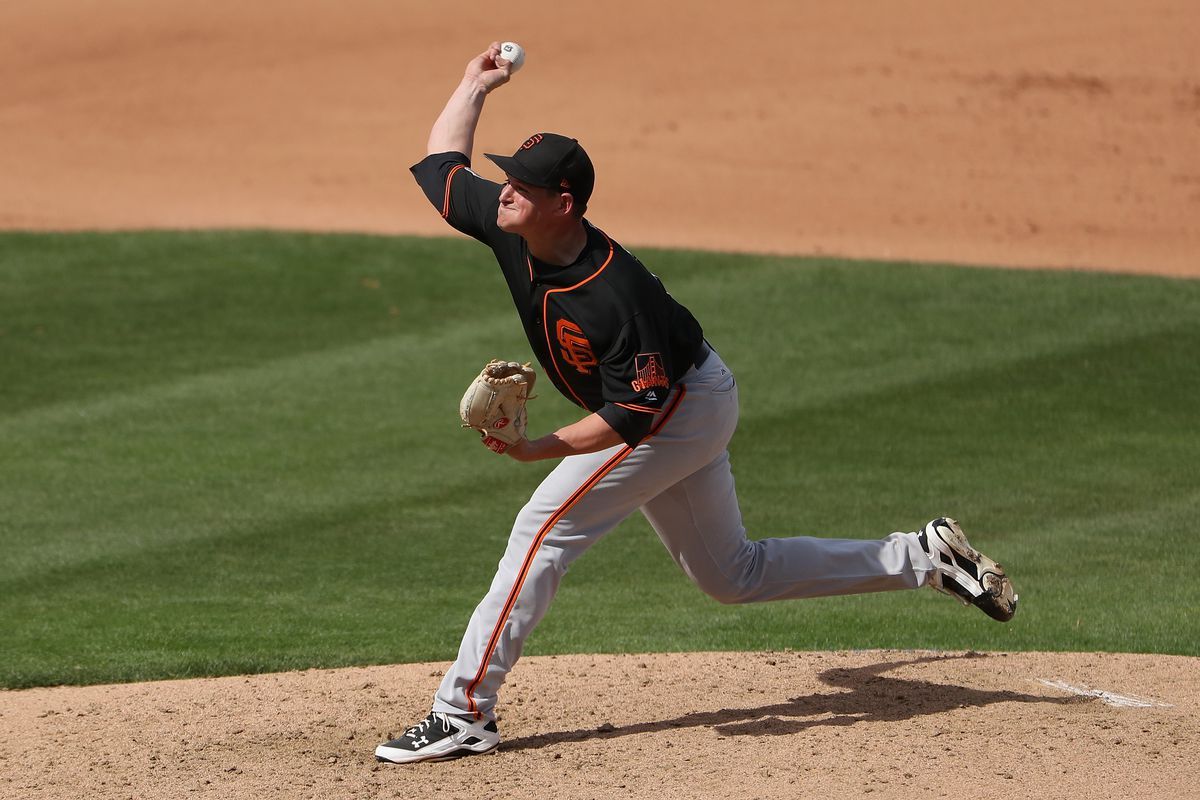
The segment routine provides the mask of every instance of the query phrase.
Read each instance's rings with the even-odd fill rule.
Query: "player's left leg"
[[[619,446],[602,452],[566,458],[547,476],[514,520],[506,547],[488,591],[472,613],[456,659],[442,681],[433,706],[434,712],[493,720],[498,693],[506,677],[521,656],[524,643],[546,613],[570,564],[637,507],[622,504],[617,496],[620,486],[612,481],[611,475],[629,455],[629,447]]]
[[[611,480],[612,473],[630,454],[629,447],[619,446],[602,452],[566,458],[546,477],[514,521],[507,544],[490,587],[473,612],[461,640],[458,657],[442,679],[430,715],[375,751],[378,759],[398,763],[445,759],[487,752],[499,745],[500,735],[494,712],[502,682],[520,657],[524,642],[545,614],[569,565],[637,506],[620,502],[622,482]]]
[[[491,587],[470,618],[457,658],[440,685],[433,706],[433,712],[473,719],[491,720],[503,682],[522,654],[524,642],[547,612],[562,578],[574,560],[631,513],[722,451],[736,421],[736,400],[705,403],[707,436],[682,436],[669,432],[673,416],[688,409],[691,392],[680,389],[672,394],[649,438],[635,449],[622,445],[601,452],[566,458],[548,475],[516,518]],[[706,383],[697,380],[696,393],[703,396]],[[714,372],[714,383],[722,383],[721,376]],[[732,378],[724,382],[732,389]],[[723,406],[725,415],[715,413]]]

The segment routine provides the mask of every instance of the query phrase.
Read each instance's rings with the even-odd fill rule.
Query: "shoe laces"
[[[404,735],[415,739],[418,735],[423,734],[425,730],[433,725],[435,721],[440,722],[444,733],[451,733],[451,726],[448,718],[445,714],[437,712],[433,712],[416,725],[409,728]]]

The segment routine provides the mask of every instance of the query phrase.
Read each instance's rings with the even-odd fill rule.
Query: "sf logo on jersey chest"
[[[560,319],[556,326],[556,336],[562,359],[582,374],[590,374],[591,368],[599,364],[595,357],[590,343],[579,326],[565,319]]]

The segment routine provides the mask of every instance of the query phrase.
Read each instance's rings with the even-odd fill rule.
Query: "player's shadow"
[[[824,684],[847,691],[827,693],[820,692],[760,707],[696,712],[669,719],[627,725],[553,732],[528,736],[506,741],[500,746],[503,751],[535,749],[556,744],[608,738],[694,727],[710,727],[722,735],[784,735],[824,726],[846,726],[876,722],[891,722],[935,714],[966,707],[978,708],[997,703],[1031,703],[1065,705],[1090,702],[1089,698],[1070,696],[1058,698],[1007,691],[987,691],[955,685],[892,677],[883,674],[899,667],[955,659],[985,657],[974,654],[952,656],[927,656],[901,661],[884,662],[857,668],[832,668],[817,675]]]

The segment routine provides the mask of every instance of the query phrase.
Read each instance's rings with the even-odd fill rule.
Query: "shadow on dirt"
[[[921,716],[933,715],[964,707],[978,708],[997,703],[1031,703],[1069,705],[1091,702],[1089,698],[1073,696],[1059,698],[1005,691],[986,691],[961,686],[885,676],[886,672],[902,667],[941,661],[988,657],[971,653],[953,656],[929,656],[901,661],[885,662],[857,668],[833,668],[820,673],[818,678],[828,686],[845,690],[840,692],[810,694],[779,703],[750,708],[695,712],[674,718],[623,726],[613,726],[538,734],[503,742],[500,749],[505,752],[534,749],[556,744],[608,738],[694,727],[710,727],[722,735],[785,735],[823,726],[848,726],[862,723],[899,721]]]

